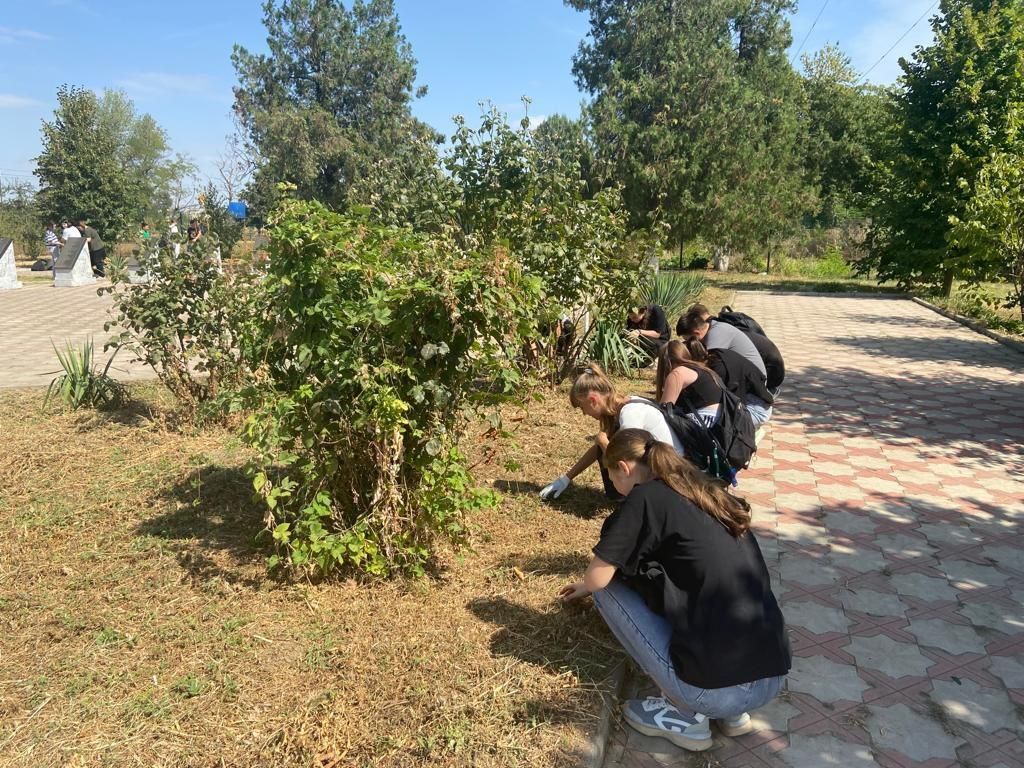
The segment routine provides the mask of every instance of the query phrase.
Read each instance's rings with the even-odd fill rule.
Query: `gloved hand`
[[[641,335],[639,330],[635,329],[631,329],[626,332],[626,337],[631,340],[635,341],[639,339]]]
[[[566,475],[562,475],[550,484],[544,487],[540,492],[540,497],[545,500],[558,498],[568,487],[572,481]]]

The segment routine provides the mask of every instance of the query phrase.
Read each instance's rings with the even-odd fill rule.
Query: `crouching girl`
[[[783,617],[770,586],[768,570],[750,526],[750,505],[725,490],[649,434],[637,429],[622,429],[609,441],[603,460],[613,484],[627,499],[607,517],[583,581],[562,588],[561,599],[572,600],[592,594],[596,607],[628,654],[660,687],[662,696],[626,702],[623,713],[628,723],[643,734],[663,737],[686,749],[698,751],[712,747],[710,720],[715,720],[726,735],[740,735],[753,729],[748,712],[766,704],[780,692],[792,659]]]

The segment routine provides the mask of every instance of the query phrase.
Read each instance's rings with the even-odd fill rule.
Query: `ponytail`
[[[613,466],[619,461],[631,461],[645,465],[654,477],[662,481],[676,492],[722,524],[735,537],[741,536],[750,528],[751,514],[750,507],[746,500],[730,494],[726,488],[695,467],[692,463],[678,455],[672,446],[654,439],[648,432],[638,429],[624,429],[618,431],[611,440],[604,454],[605,466]]]

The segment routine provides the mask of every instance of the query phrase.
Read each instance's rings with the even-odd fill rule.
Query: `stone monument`
[[[59,287],[70,287],[88,285],[97,282],[92,270],[88,244],[86,238],[69,238],[61,249],[60,254],[54,270],[54,286]]]
[[[6,238],[0,238],[0,290],[21,288],[21,284],[18,280],[14,255],[13,240]]]
[[[126,267],[129,283],[134,285],[139,284],[148,284],[151,280],[148,272],[143,270],[142,265],[138,256],[134,255],[128,258],[126,262]],[[150,258],[148,263],[152,263],[152,258]]]

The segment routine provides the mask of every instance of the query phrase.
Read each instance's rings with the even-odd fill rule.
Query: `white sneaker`
[[[719,729],[723,734],[729,737],[736,737],[750,733],[754,730],[754,726],[748,713],[743,713],[738,716],[731,718],[716,720]]]
[[[690,715],[684,714],[663,697],[648,697],[644,699],[635,699],[627,701],[623,706],[624,719],[633,728],[644,735],[664,738],[684,749],[691,751],[703,751],[711,748],[713,744],[710,728],[710,721],[704,715],[697,713]]]

